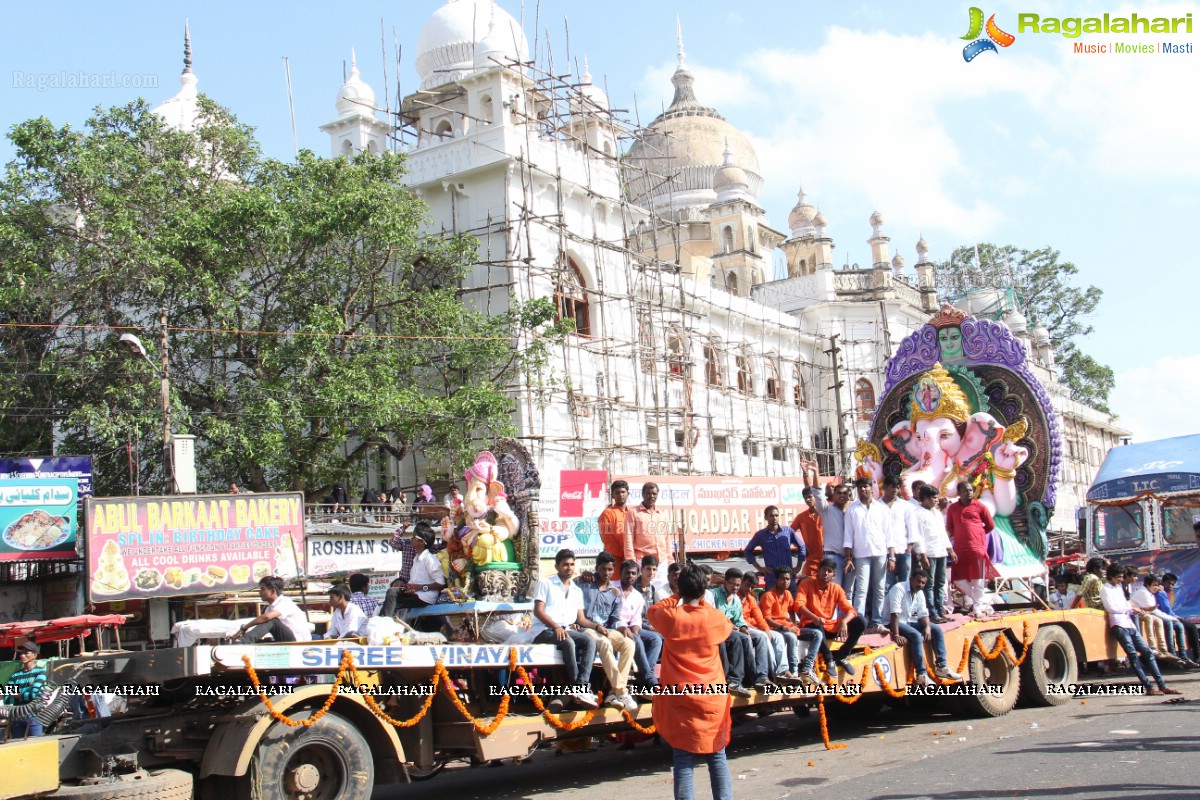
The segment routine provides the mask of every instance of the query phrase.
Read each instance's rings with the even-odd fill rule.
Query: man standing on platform
[[[817,467],[815,463],[802,459],[801,464],[804,487],[802,494],[807,508],[795,516],[790,525],[798,533],[805,546],[807,558],[797,570],[797,581],[804,577],[815,577],[820,561],[824,558],[824,535],[821,515],[816,502],[816,493],[821,490],[817,483]]]
[[[616,480],[611,484],[610,491],[611,504],[599,515],[598,526],[603,550],[622,560],[634,559],[632,553],[625,552],[628,525],[629,521],[627,503],[629,491],[628,483],[623,480]]]
[[[968,611],[978,616],[991,614],[992,608],[983,602],[990,563],[987,554],[987,535],[995,526],[990,512],[985,505],[973,497],[973,488],[969,482],[962,481],[957,484],[958,502],[949,505],[946,515],[946,529],[951,539],[957,560],[952,569],[953,582],[962,592],[969,606]]]
[[[852,590],[854,576],[852,552],[852,542],[845,537],[845,508],[849,500],[849,488],[845,485],[827,484],[823,492],[817,484],[815,466],[811,472],[814,503],[821,518],[823,535],[823,549],[822,558],[832,558],[836,565],[834,580],[848,592]],[[851,563],[851,570],[845,569],[848,557]]]
[[[911,502],[903,499],[899,496],[900,480],[895,476],[889,475],[884,478],[881,499],[889,509],[892,517],[891,536],[889,543],[889,550],[894,553],[894,568],[888,571],[887,584],[888,590],[898,582],[904,582],[908,580],[914,546],[918,538],[918,533],[913,517],[914,507]]]
[[[867,633],[886,633],[887,629],[883,624],[884,617],[885,579],[887,572],[895,570],[895,554],[890,546],[892,522],[890,510],[884,503],[873,500],[873,480],[862,476],[855,481],[858,499],[846,511],[846,542],[852,546],[856,574],[853,597],[854,606],[869,624]]]
[[[632,513],[626,531],[623,552],[629,554],[624,557],[640,563],[646,555],[654,555],[658,560],[658,571],[654,579],[656,585],[666,584],[666,570],[674,560],[672,536],[673,530],[670,512],[656,507],[660,487],[655,482],[648,482],[642,485],[642,502]]]
[[[794,571],[792,552],[793,545],[798,549],[798,562],[804,564],[806,557],[806,546],[798,534],[791,527],[779,524],[779,511],[777,506],[771,505],[766,508],[764,512],[766,527],[756,532],[745,547],[743,554],[744,558],[757,572],[765,577],[767,586],[773,586],[775,582],[775,570],[785,568]],[[762,550],[764,564],[759,564],[754,553],[758,548]]]

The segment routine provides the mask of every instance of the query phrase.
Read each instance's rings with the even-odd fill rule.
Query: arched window
[[[753,227],[748,226],[746,231],[747,243],[747,249],[752,253],[756,253],[756,240]]]
[[[770,399],[778,402],[782,402],[783,396],[783,388],[780,373],[778,360],[773,357],[769,357],[766,362],[766,396]]]
[[[734,234],[731,226],[727,226],[723,228],[722,235],[722,239],[723,253],[727,254],[732,253],[735,248],[734,243]]]
[[[870,419],[875,406],[875,395],[873,387],[870,381],[864,378],[860,378],[855,383],[855,406],[859,419],[866,421]]]
[[[739,392],[745,395],[754,395],[754,379],[751,359],[749,355],[745,354],[738,354],[735,359],[737,371],[737,384]]]
[[[687,360],[686,353],[682,337],[678,332],[670,332],[667,338],[667,344],[668,374],[681,377],[684,373]]]
[[[555,299],[559,320],[570,320],[575,334],[582,336],[591,336],[590,323],[586,286],[582,273],[577,264],[568,257],[560,273],[555,293]]]
[[[806,408],[806,389],[803,374],[803,364],[796,364],[794,368],[794,381],[793,394],[795,406],[799,408]]]
[[[367,152],[372,155],[378,155],[378,144],[374,141],[370,141],[367,145]]]
[[[705,374],[706,383],[710,386],[714,386],[718,387],[723,386],[723,372],[720,361],[720,353],[715,343],[710,340],[704,344]]]
[[[480,113],[479,115],[483,125],[491,125],[494,121],[494,111],[493,102],[491,96],[484,94],[480,100]]]
[[[354,148],[353,143],[348,139],[342,141],[341,152],[344,157],[349,157],[353,156]]]
[[[808,274],[807,271],[807,259],[800,259],[800,269],[799,271],[800,275],[804,275]]]
[[[448,120],[443,119],[435,126],[435,135],[440,139],[446,139],[453,138],[453,128],[451,122]]]
[[[736,271],[732,271],[726,272],[725,281],[727,291],[732,294],[738,294],[738,279]]]

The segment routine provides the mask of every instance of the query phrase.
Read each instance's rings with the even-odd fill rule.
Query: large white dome
[[[457,80],[475,69],[476,45],[486,37],[492,45],[490,51],[497,45],[503,48],[503,56],[519,61],[527,60],[529,50],[528,41],[517,20],[491,0],[450,0],[430,17],[421,29],[417,39],[416,67],[419,75],[422,89],[431,89]]]

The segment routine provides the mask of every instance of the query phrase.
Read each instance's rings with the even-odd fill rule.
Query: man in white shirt
[[[886,580],[888,590],[898,582],[904,582],[908,580],[910,570],[913,565],[911,561],[918,533],[913,518],[914,508],[911,503],[899,496],[900,480],[895,476],[889,475],[884,478],[881,500],[889,509],[891,516],[891,526],[888,543],[889,549],[894,555],[894,569],[889,568]]]
[[[331,621],[324,638],[329,639],[355,638],[367,635],[367,628],[368,620],[362,609],[351,601],[351,592],[344,586],[339,585],[331,588],[329,592],[330,605],[333,610]]]
[[[584,612],[584,598],[582,590],[572,579],[575,571],[575,553],[568,549],[562,549],[555,555],[556,574],[539,580],[534,591],[534,621],[531,631],[535,644],[556,644],[563,658],[566,685],[572,688],[570,696],[583,706],[596,709],[599,704],[594,694],[585,688],[592,670],[596,649],[596,641],[577,626]],[[563,698],[557,697],[548,705],[555,714],[563,709]]]
[[[883,626],[883,604],[885,593],[885,578],[888,571],[895,569],[895,553],[889,545],[891,536],[892,520],[890,508],[873,498],[872,479],[862,476],[855,481],[858,500],[847,508],[845,516],[846,542],[853,547],[852,558],[846,560],[846,570],[855,572],[853,603],[857,611],[869,624],[867,633],[886,633],[887,629]]]
[[[1115,563],[1108,566],[1106,572],[1107,583],[1101,588],[1101,599],[1108,616],[1109,629],[1126,653],[1130,664],[1134,669],[1141,684],[1145,687],[1147,695],[1179,695],[1180,691],[1166,686],[1154,654],[1140,634],[1131,617],[1133,610],[1126,597],[1122,585],[1124,567]],[[1146,672],[1147,667],[1158,688],[1152,686]]]
[[[815,472],[813,472],[810,485],[806,476],[806,486],[813,488],[813,498],[822,523],[824,557],[833,558],[837,565],[833,581],[840,584],[848,595],[852,595],[854,576],[852,567],[848,572],[846,566],[847,559],[852,557],[852,543],[845,535],[845,509],[849,499],[849,486],[827,484],[823,491],[817,484]],[[826,492],[833,498],[827,499]]]
[[[924,484],[917,490],[919,507],[913,511],[914,526],[918,532],[917,554],[922,565],[931,576],[926,586],[926,602],[931,614],[931,621],[938,624],[950,621],[944,613],[947,568],[957,560],[946,529],[944,514],[936,508],[938,492],[935,487]]]
[[[927,672],[924,652],[925,639],[931,642],[935,663],[935,674],[942,679],[960,681],[963,677],[948,667],[944,636],[940,626],[930,621],[924,591],[929,575],[922,567],[912,570],[908,581],[895,584],[887,594],[887,606],[890,622],[890,634],[893,641],[899,647],[908,646],[916,674],[916,683],[924,687],[935,684]]]
[[[655,631],[645,628],[643,624],[646,608],[645,597],[636,585],[640,571],[637,561],[627,560],[621,564],[620,590],[622,598],[618,619],[618,631],[635,642],[634,660],[638,670],[638,679],[642,687],[649,688],[657,686],[658,682],[655,671],[663,646],[663,637]]]
[[[1050,593],[1048,599],[1048,605],[1055,610],[1067,610],[1071,608],[1076,596],[1074,592],[1069,591],[1067,582],[1064,578],[1059,578],[1054,580],[1054,588]]]
[[[256,643],[270,633],[274,642],[308,641],[310,636],[309,627],[305,613],[289,598],[284,595],[284,579],[274,576],[266,576],[259,581],[260,599],[268,604],[263,613],[254,618],[239,629],[235,642],[239,644]]]

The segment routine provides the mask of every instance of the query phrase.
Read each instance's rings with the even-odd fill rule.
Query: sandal
[[[1161,695],[1181,695],[1182,693],[1180,690],[1168,687],[1161,690]]]

